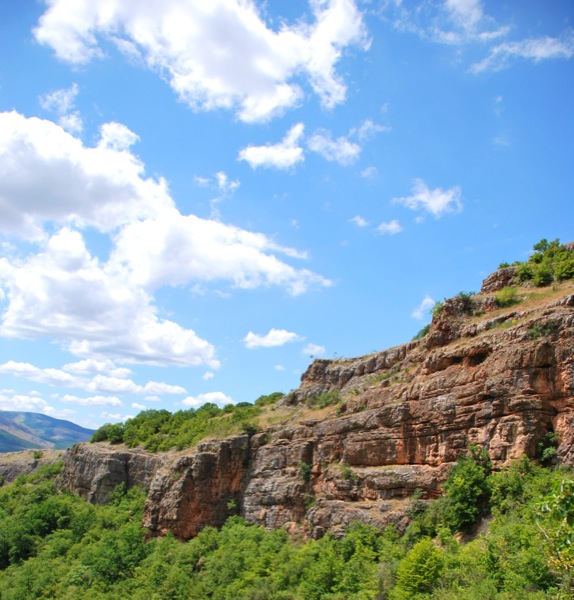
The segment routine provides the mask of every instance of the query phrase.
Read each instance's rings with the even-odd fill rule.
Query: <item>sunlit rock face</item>
[[[355,519],[380,526],[392,523],[404,527],[409,496],[418,488],[426,498],[437,496],[453,462],[474,442],[487,449],[497,469],[523,454],[536,458],[537,444],[546,433],[555,431],[559,437],[558,459],[574,465],[574,287],[535,303],[526,302],[501,310],[489,292],[507,282],[506,273],[498,283],[492,277],[486,291],[473,299],[471,309],[459,297],[449,300],[425,337],[396,348],[358,358],[314,361],[302,378],[301,386],[283,401],[283,408],[294,413],[288,424],[271,427],[252,436],[244,435],[221,441],[202,442],[195,450],[158,454],[99,445],[78,445],[67,452],[60,484],[94,502],[105,502],[116,484],[141,485],[149,492],[143,523],[152,536],[173,532],[178,538],[190,538],[206,525],[221,525],[230,514],[240,514],[249,521],[271,528],[282,527],[311,536],[338,531]],[[342,400],[336,407],[300,413],[308,398],[338,390]]]

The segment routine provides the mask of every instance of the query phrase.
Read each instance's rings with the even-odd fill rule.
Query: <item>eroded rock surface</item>
[[[316,537],[329,530],[337,531],[354,519],[382,526],[392,522],[403,526],[409,496],[418,488],[426,498],[438,495],[450,467],[472,442],[486,447],[497,469],[523,454],[535,457],[541,436],[554,430],[560,436],[559,459],[574,465],[574,296],[572,287],[559,297],[530,307],[527,303],[499,311],[492,297],[475,298],[480,316],[470,316],[467,307],[453,298],[424,338],[386,351],[352,359],[315,360],[303,376],[301,385],[286,402],[294,414],[309,397],[339,389],[343,399],[336,414],[325,412],[252,435],[200,444],[194,451],[156,454],[101,445],[78,445],[66,453],[61,483],[91,501],[104,502],[117,483],[144,486],[149,492],[144,521],[153,536],[171,531],[179,538],[191,538],[206,524],[221,525],[230,514],[242,514],[248,521],[272,528],[284,526]]]

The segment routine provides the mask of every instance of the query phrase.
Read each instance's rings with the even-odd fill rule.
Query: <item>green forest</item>
[[[571,472],[563,467],[547,467],[523,458],[500,472],[492,472],[488,455],[476,446],[454,467],[444,487],[444,496],[426,502],[415,492],[409,502],[410,526],[401,534],[392,528],[383,531],[358,523],[350,525],[341,540],[328,535],[318,540],[289,537],[284,530],[268,531],[233,515],[220,530],[208,527],[191,541],[181,542],[171,536],[147,541],[141,521],[145,495],[141,489],[118,486],[108,506],[92,505],[71,494],[58,492],[55,481],[60,465],[45,467],[33,475],[22,477],[0,489],[0,599],[5,600],[27,600],[33,598],[147,600],[185,599],[256,600],[356,600],[428,598],[445,599],[513,599],[574,598],[574,485]],[[546,460],[551,462],[552,452],[546,452]]]

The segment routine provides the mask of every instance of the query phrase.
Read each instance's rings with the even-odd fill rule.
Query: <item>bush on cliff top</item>
[[[543,239],[532,247],[534,251],[527,261],[523,262],[517,261],[512,266],[517,266],[517,278],[522,283],[530,282],[536,286],[546,286],[551,284],[556,281],[560,282],[574,278],[574,251],[570,250],[565,246],[560,244],[559,238],[549,242],[545,239]],[[500,267],[505,267],[510,266],[508,263],[501,263]]]
[[[243,432],[252,433],[257,429],[255,418],[262,413],[262,408],[248,403],[240,403],[219,408],[215,403],[207,403],[199,408],[179,411],[172,413],[164,409],[160,410],[151,409],[140,412],[137,416],[122,423],[102,425],[92,436],[91,442],[109,441],[114,444],[123,442],[130,448],[142,446],[151,451],[163,451],[175,448],[179,450],[194,445],[207,436],[223,437]]]

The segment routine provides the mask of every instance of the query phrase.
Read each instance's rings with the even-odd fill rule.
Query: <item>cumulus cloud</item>
[[[80,389],[90,392],[125,393],[134,394],[171,394],[182,395],[187,393],[184,387],[151,381],[143,385],[137,384],[133,380],[98,374],[90,378],[71,374],[60,369],[50,368],[42,369],[29,363],[25,363],[13,361],[9,361],[0,365],[0,372],[50,386],[54,386]]]
[[[293,332],[290,332],[284,329],[272,329],[265,335],[259,335],[250,331],[243,340],[247,348],[272,347],[278,347],[290,342],[300,341],[304,338]]]
[[[440,188],[430,189],[422,179],[415,179],[412,188],[412,192],[411,196],[394,198],[393,202],[401,204],[413,210],[422,210],[430,213],[438,219],[446,213],[458,212],[462,210],[461,193],[461,189],[458,185],[450,189],[444,190]]]
[[[394,219],[388,222],[382,222],[377,228],[377,232],[384,234],[394,235],[399,233],[403,231],[403,228],[398,221],[398,220]]]
[[[34,338],[48,336],[61,341],[62,345],[75,355],[101,359],[111,357],[127,362],[158,364],[219,366],[213,346],[196,335],[194,331],[182,327],[175,322],[159,318],[146,291],[130,284],[122,273],[112,273],[100,265],[98,260],[90,255],[79,232],[63,229],[48,240],[43,252],[22,260],[10,261],[5,258],[0,259],[0,282],[7,290],[8,306],[2,315],[0,334],[7,337]]]
[[[0,258],[0,299],[8,304],[0,318],[0,335],[30,339],[50,336],[79,357],[97,360],[116,359],[122,362],[185,366],[202,365],[216,370],[219,365],[213,345],[172,320],[162,318],[154,304],[153,292],[159,287],[225,281],[238,288],[251,289],[262,286],[281,286],[294,296],[314,286],[328,286],[332,282],[307,269],[293,267],[281,258],[306,259],[305,253],[278,244],[269,237],[216,221],[179,213],[163,180],[145,178],[143,164],[129,149],[138,136],[120,123],[104,124],[96,147],[88,147],[52,122],[11,113],[0,113],[0,233],[19,236],[37,243],[38,252],[22,257],[8,244],[1,245],[5,256]],[[106,263],[92,254],[80,229],[92,226],[111,237],[111,253]],[[216,174],[217,188],[229,192],[239,184],[222,172]]]
[[[251,232],[215,221],[202,219],[192,215],[183,216],[177,210],[165,210],[160,217],[134,223],[122,230],[116,237],[116,247],[111,257],[111,263],[120,271],[125,270],[132,283],[147,289],[154,289],[163,285],[178,285],[193,281],[229,280],[236,287],[246,289],[274,285],[284,287],[293,295],[298,295],[313,286],[331,286],[330,281],[306,269],[296,269],[277,258],[271,251],[298,258],[305,258],[304,254],[278,245],[265,235]]]
[[[207,392],[209,393],[200,394],[196,396],[188,396],[182,401],[182,405],[194,407],[194,408],[199,407],[207,403],[214,403],[220,406],[224,406],[228,404],[234,404],[234,400],[222,392]]]
[[[502,43],[492,48],[488,56],[481,61],[474,64],[471,68],[472,73],[479,73],[485,71],[499,71],[509,66],[513,60],[523,59],[538,63],[544,60],[555,59],[570,59],[574,54],[574,30],[570,29],[560,38],[550,37],[532,38],[519,41]]]
[[[123,125],[111,123],[102,126],[100,143],[95,147],[85,147],[82,142],[51,121],[35,118],[27,118],[15,112],[0,112],[0,232],[10,236],[16,235],[29,239],[43,238],[43,223],[91,225],[103,232],[109,232],[138,218],[154,217],[163,208],[173,206],[165,181],[144,178],[144,167],[140,160],[125,148],[138,138]]]
[[[345,166],[351,164],[359,157],[361,150],[360,145],[350,141],[347,137],[343,136],[333,140],[329,131],[319,130],[310,137],[307,141],[307,145],[310,150],[319,154],[328,161],[333,161]]]
[[[368,46],[361,14],[353,0],[322,0],[311,2],[312,23],[290,25],[283,23],[277,31],[269,28],[254,3],[237,0],[214,0],[207,4],[202,0],[166,0],[160,3],[144,0],[134,4],[118,0],[110,0],[103,4],[94,0],[71,3],[66,0],[52,0],[34,32],[39,43],[50,46],[59,58],[77,65],[105,55],[99,41],[106,39],[115,42],[118,48],[131,57],[138,56],[150,68],[162,74],[179,97],[194,109],[236,109],[240,119],[249,122],[267,120],[289,108],[296,106],[303,98],[303,92],[296,79],[306,78],[324,106],[331,107],[344,101],[347,88],[336,71],[336,65],[345,47],[352,45]]]
[[[416,319],[421,320],[428,316],[429,312],[435,304],[435,300],[431,297],[429,295],[425,295],[419,306],[412,311],[411,316]]]
[[[320,356],[324,356],[326,353],[326,347],[312,343],[308,343],[302,351],[302,353],[310,357]]]
[[[287,169],[304,160],[303,148],[298,144],[304,133],[304,127],[303,123],[298,123],[291,128],[281,142],[277,144],[260,146],[248,146],[240,150],[239,155],[239,160],[243,160],[249,163],[252,168],[263,167],[273,167],[279,169]]]
[[[146,409],[146,406],[138,403],[136,403],[135,402],[131,404],[131,407],[141,411]]]

